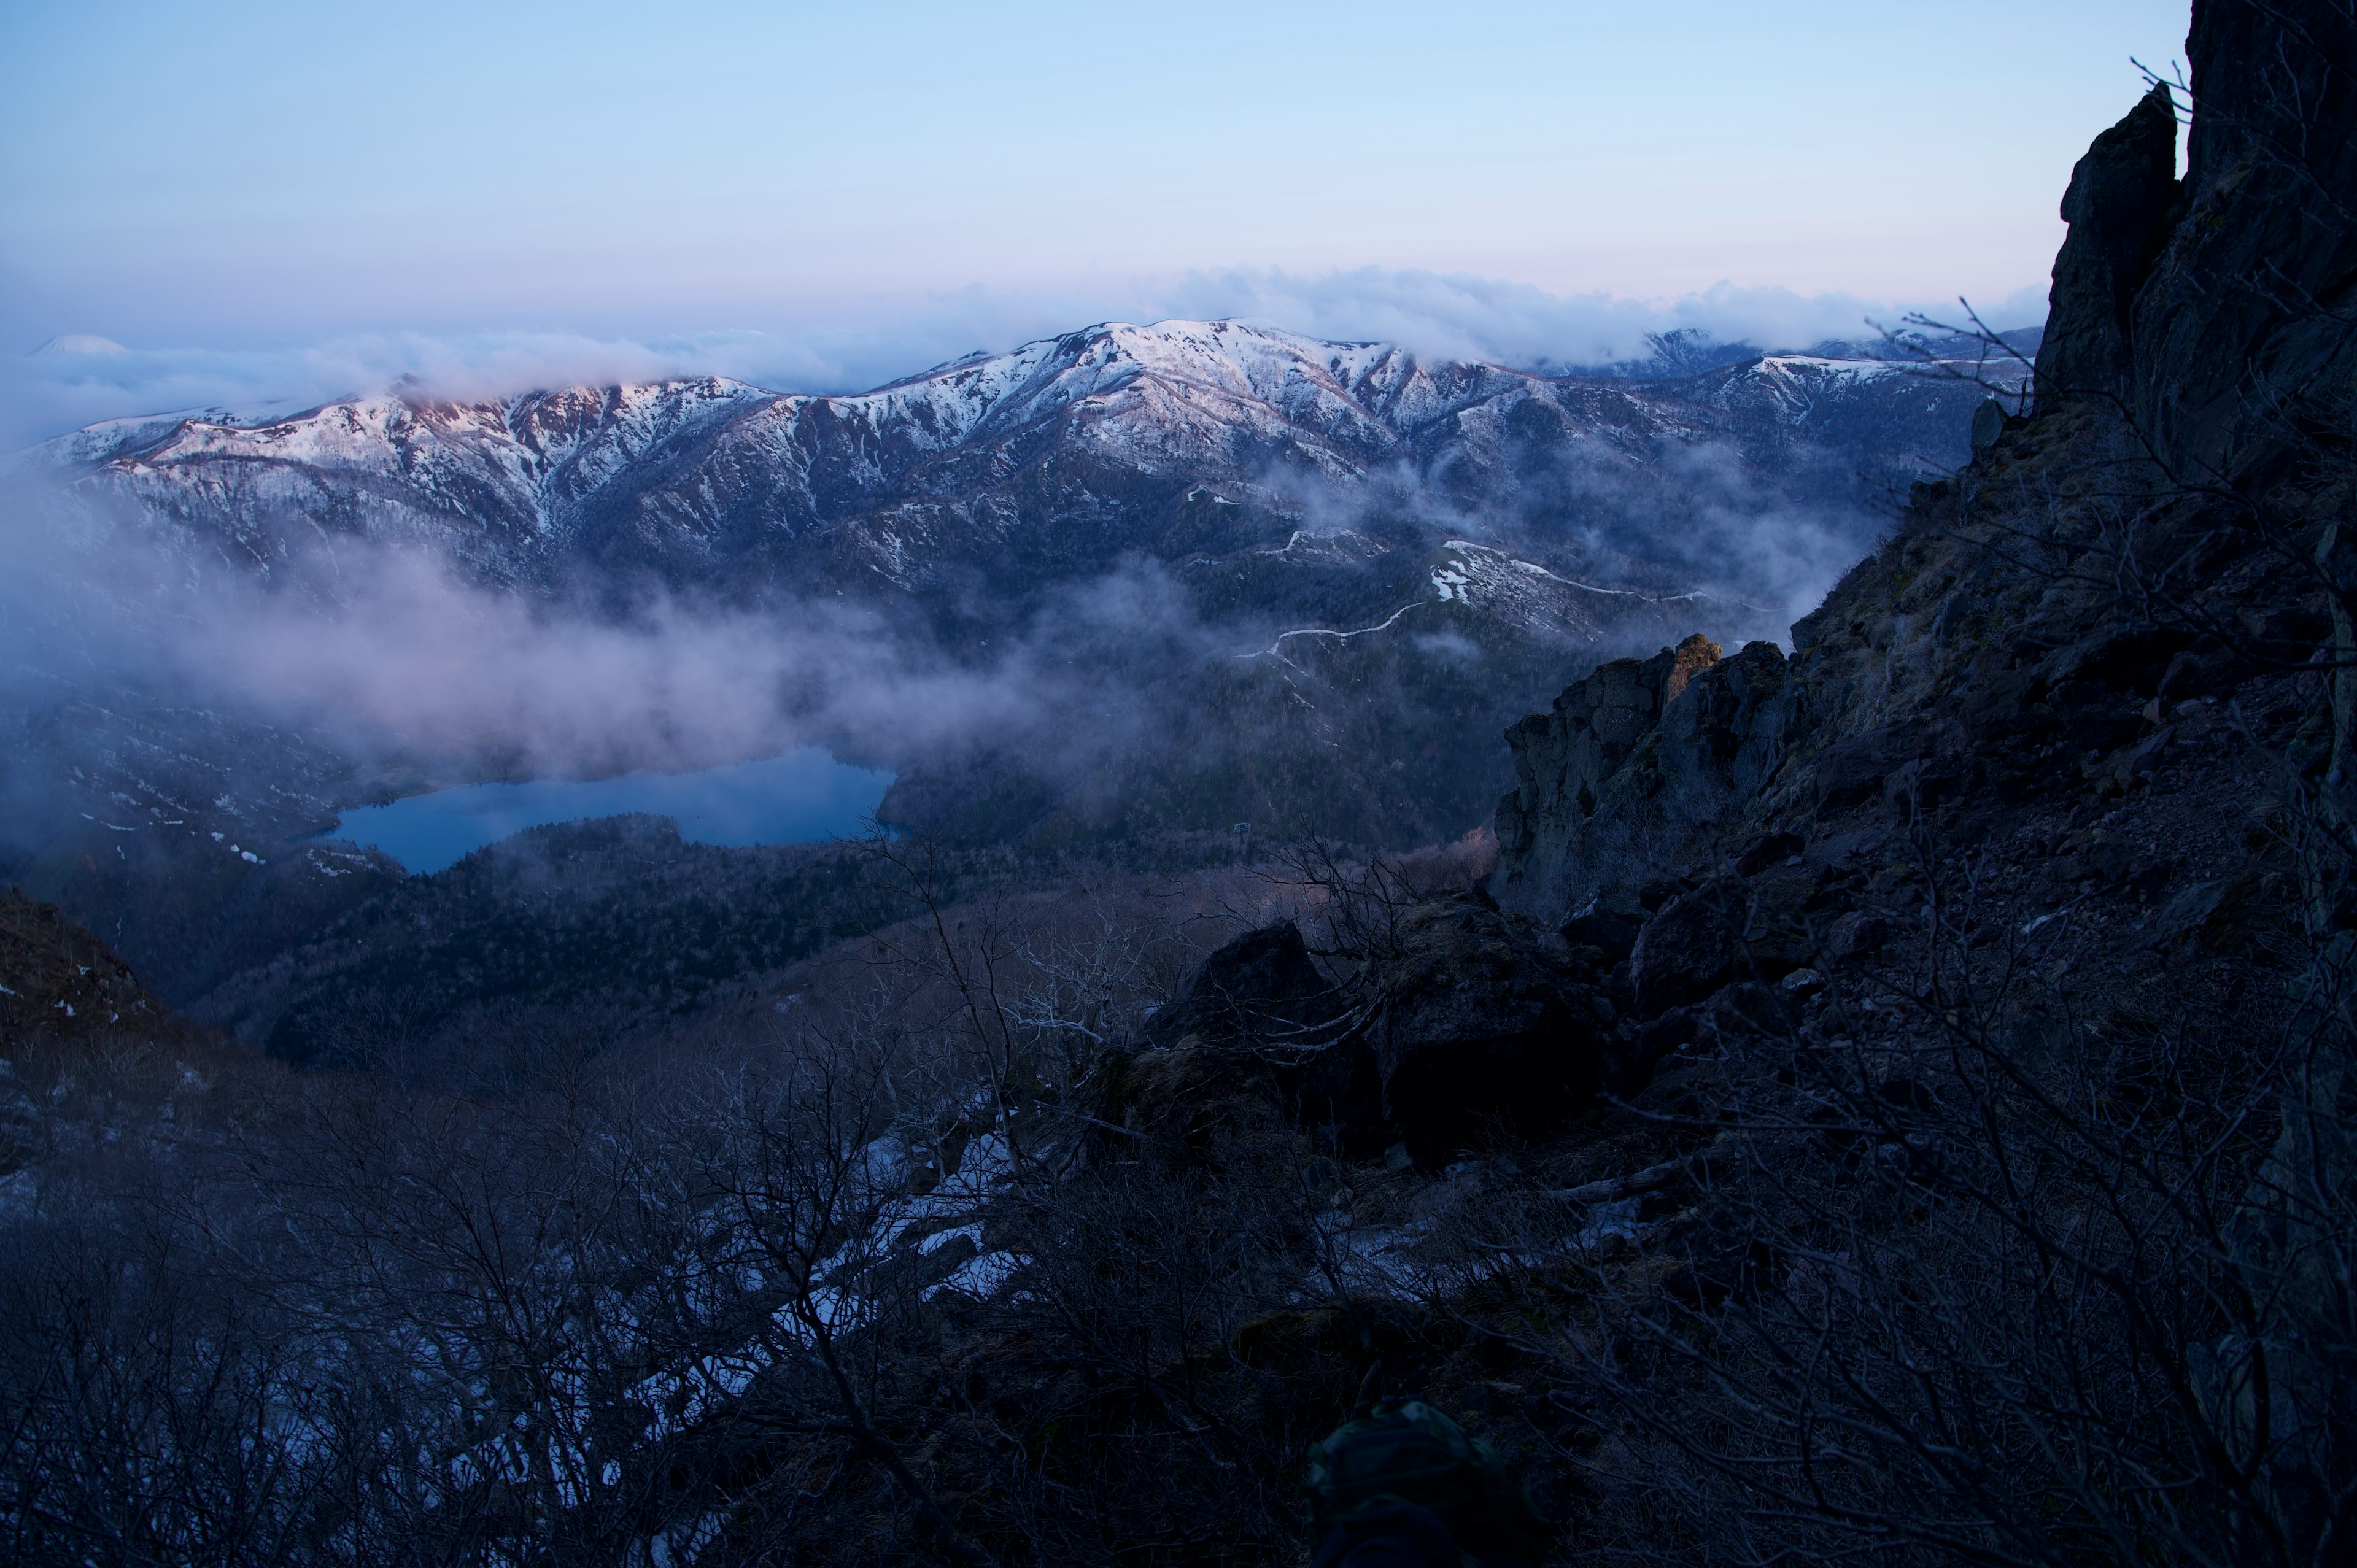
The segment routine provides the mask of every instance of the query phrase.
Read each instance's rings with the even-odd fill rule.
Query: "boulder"
[[[1470,897],[1432,900],[1409,912],[1399,924],[1395,950],[1369,967],[1376,1011],[1368,1027],[1387,1118],[1418,1161],[1434,1164],[1495,1132],[1526,1137],[1542,1135],[1589,1103],[1619,1069],[1619,1040],[1609,1032],[1610,1004],[1602,996],[1602,980],[1529,919]]]
[[[2165,671],[2158,686],[2158,695],[2164,709],[2212,693],[2229,693],[2255,670],[2254,663],[2233,649],[2212,639],[2177,653]]]
[[[1889,923],[1880,916],[1867,911],[1855,911],[1839,918],[1833,925],[1826,946],[1826,956],[1835,961],[1849,962],[1861,961],[1879,953],[1889,939]]]
[[[1146,1048],[1167,1048],[1193,1036],[1211,1044],[1264,1043],[1318,1044],[1331,1037],[1329,1027],[1346,1010],[1340,993],[1318,970],[1296,925],[1288,919],[1242,934],[1210,955],[1175,998],[1151,1018],[1140,1039]]]
[[[1778,865],[1750,880],[1729,875],[1714,877],[1664,906],[1640,935],[1631,959],[1637,1014],[1648,1017],[1710,996],[1733,981],[1772,982],[1808,963],[1814,954],[1809,911],[1815,899],[1815,874],[1804,866]]]
[[[1380,1088],[1369,1043],[1340,1027],[1349,1011],[1344,994],[1317,969],[1295,924],[1282,921],[1243,934],[1211,955],[1143,1032],[1138,1049],[1109,1053],[1100,1065],[1087,1113],[1097,1122],[1140,1134],[1183,1159],[1202,1154],[1222,1135],[1269,1135],[1288,1122],[1310,1129],[1341,1152],[1360,1155],[1384,1145]]]
[[[1181,1160],[1209,1152],[1223,1134],[1270,1135],[1290,1122],[1336,1152],[1361,1156],[1400,1142],[1416,1161],[1435,1165],[1494,1135],[1541,1137],[1594,1101],[1600,1088],[1630,1083],[1637,1058],[1620,1040],[1602,953],[1569,945],[1526,917],[1502,910],[1479,892],[1424,902],[1398,918],[1383,950],[1367,958],[1346,995],[1323,981],[1289,921],[1246,934],[1213,954],[1146,1033],[1142,1049],[1110,1053],[1101,1065],[1088,1114],[1094,1120],[1144,1136]]]
[[[1283,1127],[1283,1098],[1273,1068],[1250,1051],[1208,1045],[1199,1036],[1189,1036],[1181,1045],[1109,1054],[1098,1068],[1085,1112],[1098,1127],[1121,1129],[1156,1144],[1163,1155],[1184,1160],[1205,1153],[1218,1136],[1273,1133]]]
[[[1738,877],[1717,876],[1663,906],[1640,934],[1631,959],[1637,1011],[1647,1017],[1707,997],[1734,977],[1738,944],[1743,934],[1749,904],[1749,891]]]
[[[1969,440],[1972,450],[1977,455],[1994,446],[2007,430],[2007,417],[2004,407],[1995,397],[1985,400],[1975,410],[1969,430]]]

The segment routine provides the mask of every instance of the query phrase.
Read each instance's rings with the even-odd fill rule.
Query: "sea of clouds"
[[[188,410],[289,411],[415,379],[443,396],[494,396],[544,387],[717,374],[786,392],[862,392],[978,350],[993,352],[1099,321],[1238,317],[1329,339],[1392,341],[1428,358],[1476,360],[1552,371],[1643,359],[1652,335],[1684,329],[1770,349],[1865,338],[1918,308],[1954,316],[1954,302],[1873,301],[1854,295],[1728,285],[1659,301],[1595,294],[1556,295],[1525,284],[1457,274],[1372,268],[1313,275],[1240,268],[1079,295],[970,289],[760,326],[650,335],[589,330],[353,331],[315,342],[261,348],[117,343],[72,334],[0,360],[0,449],[15,448],[104,419]],[[2043,319],[2043,290],[1980,304],[1991,325],[2010,328]]]

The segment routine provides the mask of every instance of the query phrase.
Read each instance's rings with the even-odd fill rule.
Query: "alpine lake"
[[[636,772],[591,781],[549,779],[467,785],[347,810],[325,836],[375,847],[417,875],[445,870],[474,851],[535,826],[642,812],[673,818],[687,841],[731,846],[819,842],[855,835],[866,829],[894,775],[838,761],[823,746],[805,746],[772,757],[714,767],[688,773]]]

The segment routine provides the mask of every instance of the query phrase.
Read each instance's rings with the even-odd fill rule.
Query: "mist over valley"
[[[110,935],[184,1004],[228,976],[156,919],[153,887],[199,864],[232,908],[295,875],[311,886],[258,899],[338,910],[364,886],[313,841],[340,810],[436,785],[696,769],[815,744],[897,776],[877,813],[888,828],[957,843],[1054,848],[1209,831],[1405,850],[1476,830],[1510,779],[1501,730],[1598,660],[1703,629],[1729,641],[1771,637],[1881,532],[1902,488],[1960,455],[1982,392],[1957,378],[1990,357],[1974,345],[1837,345],[1793,355],[1663,338],[1652,372],[1553,378],[1221,322],[1102,328],[952,364],[860,397],[787,396],[718,380],[566,390],[450,403],[414,385],[285,418],[119,420],[27,449],[9,463],[18,546],[11,850],[29,882]],[[257,765],[253,735],[303,762]]]
[[[0,514],[0,1560],[31,1568],[1773,1568],[1811,1562],[1899,1568],[2339,1568],[2357,1519],[2357,10],[2346,0],[1939,7],[1110,6],[172,8],[0,11],[1,145]]]

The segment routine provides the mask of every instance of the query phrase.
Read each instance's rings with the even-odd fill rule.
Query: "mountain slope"
[[[1974,389],[1848,351],[1683,363],[1665,378],[1546,376],[1220,321],[1102,326],[952,363],[858,396],[788,395],[712,377],[452,403],[410,386],[288,416],[117,420],[15,455],[5,467],[50,585],[27,596],[33,679],[5,785],[18,807],[1,849],[11,869],[112,938],[172,995],[193,994],[290,934],[268,910],[340,911],[385,867],[324,864],[294,844],[341,805],[438,781],[505,775],[510,756],[429,755],[355,736],[343,713],[247,712],[236,685],[146,694],[103,672],[122,647],[151,637],[169,650],[179,609],[206,621],[256,579],[274,607],[330,615],[373,591],[377,551],[425,555],[496,598],[561,604],[560,617],[625,615],[651,590],[689,606],[758,609],[786,628],[814,601],[872,609],[877,643],[849,660],[1018,687],[1032,720],[968,745],[900,741],[891,714],[862,744],[902,777],[885,810],[900,825],[956,839],[1049,842],[1178,828],[1320,833],[1365,843],[1414,843],[1464,833],[1508,778],[1499,729],[1600,656],[1657,645],[1697,618],[1720,637],[1767,634],[1879,532],[1871,477],[1962,458]],[[138,837],[105,825],[125,800],[171,822]],[[231,866],[212,835],[263,857]],[[377,618],[407,625],[406,600]]]
[[[410,390],[338,403],[285,420],[122,420],[44,444],[10,466],[86,534],[131,528],[193,558],[216,557],[265,573],[320,541],[353,538],[430,547],[489,584],[548,586],[583,571],[647,573],[667,585],[779,594],[821,580],[873,593],[941,586],[965,566],[1004,584],[1100,565],[1125,551],[1181,554],[1168,528],[1185,492],[1205,483],[1284,513],[1311,492],[1381,496],[1380,479],[1427,491],[1411,504],[1480,514],[1488,527],[1622,564],[1694,569],[1666,545],[1656,510],[1631,497],[1696,489],[1678,474],[1677,454],[1723,448],[1753,487],[1824,504],[1855,504],[1861,461],[1904,467],[1960,457],[1968,392],[1881,360],[1777,356],[1671,381],[1553,379],[1479,363],[1427,362],[1388,345],[1331,343],[1232,322],[1104,326],[963,361],[857,396],[780,395],[721,379],[540,392],[492,402],[443,403]]]

